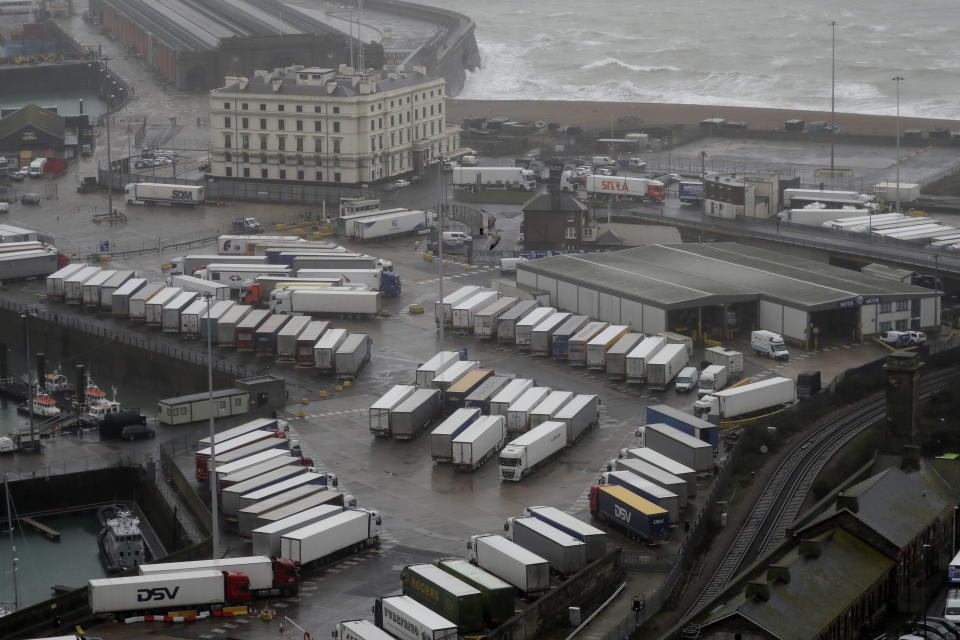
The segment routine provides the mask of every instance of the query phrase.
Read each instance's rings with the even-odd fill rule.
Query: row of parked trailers
[[[352,620],[339,623],[333,635],[341,640],[454,640],[460,635],[475,635],[502,625],[515,614],[517,597],[528,599],[547,593],[557,579],[563,579],[580,571],[606,553],[606,533],[552,506],[527,507],[522,516],[509,518],[505,524],[506,535],[473,534],[467,546],[467,558],[440,558],[431,563],[408,565],[400,571],[402,595],[377,598],[373,607],[374,620]]]
[[[442,351],[416,369],[414,385],[395,385],[369,408],[369,429],[376,436],[412,439],[442,416],[447,416],[431,432],[431,456],[435,462],[451,463],[456,470],[474,471],[501,450],[523,459],[521,467],[503,479],[518,480],[571,444],[580,440],[586,430],[597,425],[599,418],[599,400],[596,395],[580,394],[537,386],[534,380],[497,376],[493,370],[480,368],[479,362],[462,359],[464,353],[457,351]],[[519,434],[520,438],[506,445],[509,436]],[[548,422],[549,428],[540,428]]]
[[[570,365],[605,371],[609,376],[637,384],[646,383],[652,389],[664,389],[688,363],[693,347],[691,338],[674,332],[661,332],[654,336],[632,331],[629,326],[591,320],[588,316],[559,311],[553,307],[540,306],[536,301],[507,296],[501,297],[499,292],[479,286],[464,286],[435,303],[435,322],[443,322],[457,333],[471,333],[480,339],[495,339],[502,343],[512,344],[533,354],[567,361]]]
[[[209,338],[220,347],[228,347],[266,357],[275,357],[278,363],[289,363],[335,373],[339,379],[353,379],[371,356],[371,339],[367,334],[349,333],[344,329],[333,328],[329,320],[315,320],[310,316],[274,314],[267,310],[216,298],[215,290],[227,286],[188,276],[175,276],[178,287],[138,278],[134,271],[115,271],[75,264],[67,266],[48,277],[46,283],[48,297],[79,304],[126,319],[187,337]],[[214,294],[214,299],[208,300],[202,296],[208,292]]]

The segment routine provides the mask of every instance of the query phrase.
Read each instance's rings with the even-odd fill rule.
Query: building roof
[[[33,104],[29,104],[0,120],[0,139],[4,138],[27,127],[33,127],[52,136],[63,139],[65,130],[64,118],[48,110]]]
[[[606,253],[560,255],[524,262],[517,269],[577,283],[587,287],[668,309],[692,308],[705,305],[748,301],[763,299],[810,311],[814,311],[934,294],[927,289],[791,255],[733,243],[684,244],[659,244]]]
[[[785,569],[789,574],[788,581],[759,579],[766,584],[766,589],[761,588],[766,598],[749,595],[752,586],[746,587],[714,611],[703,625],[707,626],[735,616],[742,617],[768,633],[782,640],[808,640],[817,636],[827,627],[852,603],[895,566],[895,562],[845,530],[836,528],[813,539],[819,548],[820,556],[800,554],[802,543],[790,551],[773,566]]]
[[[934,471],[928,468],[925,472],[907,474],[895,467],[889,468],[845,490],[839,499],[821,515],[810,523],[807,529],[832,518],[841,511],[845,511],[898,548],[903,549],[927,527],[951,504],[944,494],[949,491],[942,479],[930,476]],[[856,498],[856,510],[850,509],[843,498]]]
[[[227,86],[215,90],[211,93],[272,94],[280,96],[304,96],[350,98],[415,87],[427,83],[443,79],[430,77],[414,71],[376,71],[368,76],[375,84],[375,91],[362,93],[360,83],[361,74],[347,67],[336,69],[290,67],[273,73],[258,72],[253,78],[229,78]],[[298,83],[298,74],[307,74],[324,77]],[[281,82],[275,91],[272,83],[277,80]],[[328,88],[328,82],[336,82]]]
[[[641,225],[626,223],[610,222],[612,223],[599,223],[599,234],[596,241],[597,245],[620,245],[626,247],[631,247],[655,244],[678,244],[682,242],[678,228],[662,225]]]
[[[522,207],[523,212],[583,212],[587,210],[587,206],[570,194],[557,192],[539,194],[529,199]]]

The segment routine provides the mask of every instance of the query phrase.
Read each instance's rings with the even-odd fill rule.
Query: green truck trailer
[[[483,599],[480,591],[450,574],[431,564],[405,566],[401,574],[403,594],[415,600],[456,624],[461,632],[480,630],[484,627]]]
[[[482,597],[483,613],[488,625],[492,627],[501,624],[514,615],[514,600],[515,588],[509,583],[463,559],[448,558],[435,560],[436,566],[467,584],[479,590]]]

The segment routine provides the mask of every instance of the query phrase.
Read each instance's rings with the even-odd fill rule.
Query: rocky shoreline
[[[797,118],[808,121],[831,120],[830,111],[817,111],[708,105],[600,102],[513,100],[468,100],[452,99],[447,102],[447,121],[460,124],[468,115],[479,115],[487,117],[506,116],[519,121],[538,121],[553,122],[593,129],[615,126],[618,118],[633,116],[642,120],[645,126],[697,125],[703,119],[714,117],[747,122],[750,129],[759,130],[783,129],[785,120]],[[837,112],[835,121],[843,133],[866,135],[896,135],[896,115],[853,114]],[[960,130],[960,121],[900,116],[900,130],[921,129],[925,139],[929,130],[938,127],[946,127],[953,131]]]

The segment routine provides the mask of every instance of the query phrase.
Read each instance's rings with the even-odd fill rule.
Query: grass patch
[[[924,194],[940,196],[960,196],[960,172],[944,177],[928,185],[924,186],[923,191]]]
[[[509,190],[499,190],[493,189],[473,192],[457,191],[454,194],[454,199],[461,202],[465,202],[483,204],[523,204],[536,194],[529,192]]]

